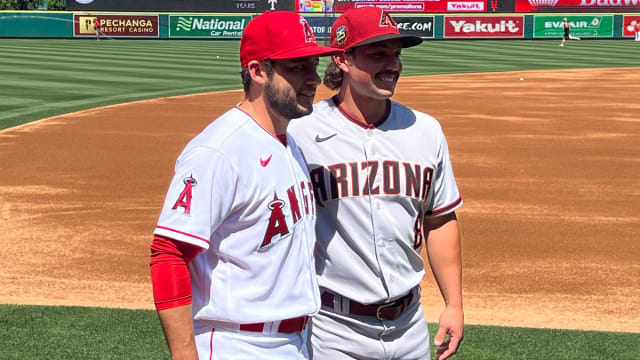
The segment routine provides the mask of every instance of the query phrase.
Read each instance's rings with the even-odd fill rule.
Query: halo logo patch
[[[336,43],[339,45],[344,45],[346,41],[348,34],[347,27],[345,26],[339,26],[341,27],[337,28],[335,33]]]
[[[185,187],[178,197],[177,200],[172,208],[173,210],[177,210],[180,207],[184,209],[184,214],[190,214],[191,206],[192,192],[192,188],[197,185],[197,181],[192,175],[183,179]]]

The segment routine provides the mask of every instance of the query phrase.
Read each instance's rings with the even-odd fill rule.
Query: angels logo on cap
[[[309,43],[310,42],[316,42],[316,39],[312,29],[308,22],[301,15],[300,18],[299,22],[302,24],[305,37],[305,42]]]
[[[348,31],[346,26],[341,26],[336,29],[335,34],[335,40],[338,45],[344,45],[345,42],[347,38],[347,33]]]

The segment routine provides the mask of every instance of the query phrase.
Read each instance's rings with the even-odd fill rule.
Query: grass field
[[[0,307],[0,358],[7,360],[47,359],[52,360],[85,359],[170,359],[155,313],[150,311],[143,311],[72,307],[16,306],[6,305]],[[533,329],[467,325],[465,329],[465,339],[456,358],[479,360],[504,359],[565,359],[598,360],[603,359],[636,360],[640,357],[639,334]],[[435,334],[436,329],[432,323],[430,327],[431,334]]]
[[[128,41],[26,40],[2,39],[0,43],[0,129],[63,113],[105,105],[158,97],[235,88],[239,88],[238,42],[190,41]],[[160,327],[154,312],[72,307],[44,307],[0,305],[0,359],[169,359]],[[567,48],[560,48],[557,41],[432,41],[404,52],[405,75],[573,68],[622,67],[640,66],[640,46],[631,40],[569,42]],[[640,334],[592,332],[477,326],[467,326],[465,340],[457,359],[640,359]]]
[[[46,117],[99,106],[151,98],[236,88],[240,88],[238,54],[239,41],[146,41],[36,40],[1,39],[0,47],[0,129],[14,126]],[[591,41],[569,42],[566,48],[559,47],[557,41],[428,41],[417,47],[405,50],[403,58],[406,75],[571,68],[639,66],[640,46],[631,40],[617,41]],[[321,73],[324,68],[323,63],[319,68]]]

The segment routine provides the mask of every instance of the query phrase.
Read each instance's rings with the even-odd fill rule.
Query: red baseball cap
[[[246,67],[249,61],[253,60],[280,59],[287,59],[311,56],[326,56],[342,53],[341,49],[319,46],[308,22],[301,15],[288,11],[267,11],[251,20],[244,30],[240,46],[240,59],[242,67]]]
[[[376,7],[362,7],[360,8],[352,8],[344,12],[341,16],[337,18],[332,27],[331,36],[331,46],[335,48],[345,49],[346,50],[353,47],[391,39],[397,39],[401,41],[403,49],[418,45],[422,42],[422,38],[413,35],[401,34],[395,21],[391,16],[380,8]]]

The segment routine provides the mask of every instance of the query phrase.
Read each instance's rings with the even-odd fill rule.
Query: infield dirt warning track
[[[438,118],[448,138],[454,171],[465,203],[458,212],[463,244],[465,315],[467,323],[520,326],[640,332],[640,108],[640,68],[445,75],[402,78],[394,99]],[[151,235],[173,171],[174,161],[186,143],[206,125],[242,98],[242,91],[228,91],[129,103],[84,111],[0,131],[0,259],[4,269],[0,274],[0,303],[97,306],[153,309],[148,262]],[[428,321],[436,322],[443,304],[430,273],[423,282],[423,299]],[[330,95],[325,89],[317,95],[317,101]]]

